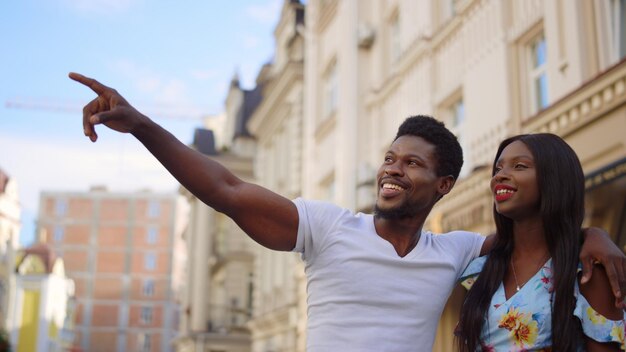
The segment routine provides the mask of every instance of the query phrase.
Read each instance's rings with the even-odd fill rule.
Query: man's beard
[[[415,204],[410,204],[406,203],[398,207],[390,209],[380,209],[376,203],[374,209],[374,215],[379,218],[386,219],[403,219],[416,217],[419,212],[419,206]]]

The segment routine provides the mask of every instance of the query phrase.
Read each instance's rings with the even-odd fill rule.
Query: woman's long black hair
[[[552,258],[553,278],[552,330],[552,351],[574,351],[582,342],[580,324],[573,314],[576,302],[573,292],[577,273],[578,258],[582,237],[581,227],[584,216],[584,176],[580,162],[576,154],[568,144],[556,135],[544,133],[513,136],[505,140],[499,145],[491,175],[495,175],[495,165],[504,148],[515,141],[520,141],[528,147],[534,157],[540,200],[540,212],[547,244]],[[493,295],[502,282],[507,271],[514,245],[512,220],[502,215],[498,214],[494,205],[493,212],[497,231],[497,235],[494,246],[478,278],[468,293],[463,304],[457,334],[457,344],[460,350],[474,352],[480,347],[480,335],[487,316],[488,309]]]

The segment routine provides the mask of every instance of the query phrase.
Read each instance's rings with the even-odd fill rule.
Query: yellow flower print
[[[521,314],[518,309],[511,307],[507,313],[500,319],[498,327],[503,328],[510,331],[514,329],[518,324],[518,320],[521,318]]]
[[[532,319],[532,314],[528,313],[522,313],[517,309],[511,307],[507,313],[500,319],[498,327],[503,328],[511,332],[510,335],[515,345],[522,347],[532,345],[536,340],[538,333],[538,322]]]
[[[605,324],[606,322],[606,318],[596,312],[592,307],[588,307],[586,310],[589,320],[594,324]]]
[[[623,349],[624,345],[625,347],[626,341],[624,327],[622,326],[615,325],[611,330],[610,336],[619,341]]]
[[[534,344],[538,334],[538,330],[537,321],[530,319],[529,320],[529,316],[524,316],[524,319],[520,320],[519,324],[513,332],[512,330],[512,336],[514,340],[515,345],[522,347],[527,346],[531,346]]]

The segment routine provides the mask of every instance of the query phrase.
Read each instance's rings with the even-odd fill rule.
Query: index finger
[[[602,262],[614,295],[616,298],[620,298],[621,296],[620,284],[619,279],[620,279],[616,269],[611,261],[608,263]]]
[[[92,90],[99,95],[104,95],[109,88],[110,88],[102,84],[96,80],[92,78],[87,77],[81,74],[73,72],[70,72],[68,77],[88,87]]]

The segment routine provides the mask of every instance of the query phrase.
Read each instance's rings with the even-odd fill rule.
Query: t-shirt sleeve
[[[457,263],[458,276],[460,277],[462,272],[474,258],[477,258],[480,254],[485,237],[477,233],[462,231],[455,231],[444,235],[444,236],[448,236],[448,253],[454,256]]]
[[[299,217],[298,231],[296,245],[292,251],[301,253],[304,260],[309,260],[317,255],[317,252],[322,248],[327,236],[340,218],[346,210],[327,202],[308,200],[301,198],[297,198],[293,201],[297,208]]]

